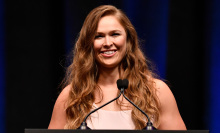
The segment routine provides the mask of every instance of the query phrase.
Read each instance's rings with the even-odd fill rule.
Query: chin
[[[108,68],[112,68],[119,67],[117,66],[121,63],[120,62],[119,60],[107,59],[100,59],[98,62],[99,66],[102,67]]]
[[[102,63],[98,65],[105,68],[113,68],[118,67],[118,62],[117,64],[113,63]]]

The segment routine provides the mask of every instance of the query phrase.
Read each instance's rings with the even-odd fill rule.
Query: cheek
[[[95,40],[93,44],[93,46],[94,52],[98,52],[101,48],[102,44],[100,40]]]
[[[117,41],[117,43],[115,43],[119,45],[117,46],[123,49],[125,48],[126,50],[126,38],[119,38],[115,41]]]

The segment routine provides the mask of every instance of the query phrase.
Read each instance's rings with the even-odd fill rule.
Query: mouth
[[[103,56],[110,57],[114,55],[117,51],[118,50],[110,50],[106,51],[101,51],[101,53]]]

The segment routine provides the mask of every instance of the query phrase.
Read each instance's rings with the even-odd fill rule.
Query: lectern
[[[59,130],[43,129],[25,129],[25,133],[209,133],[209,130],[153,130],[149,131],[145,130]]]

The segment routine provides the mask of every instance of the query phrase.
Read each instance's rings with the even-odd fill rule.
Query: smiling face
[[[126,52],[126,40],[127,38],[125,30],[121,24],[119,22],[115,16],[105,16],[101,18],[98,24],[96,35],[94,41],[94,48],[95,58],[99,66],[110,68],[115,67],[117,67],[123,58]]]

